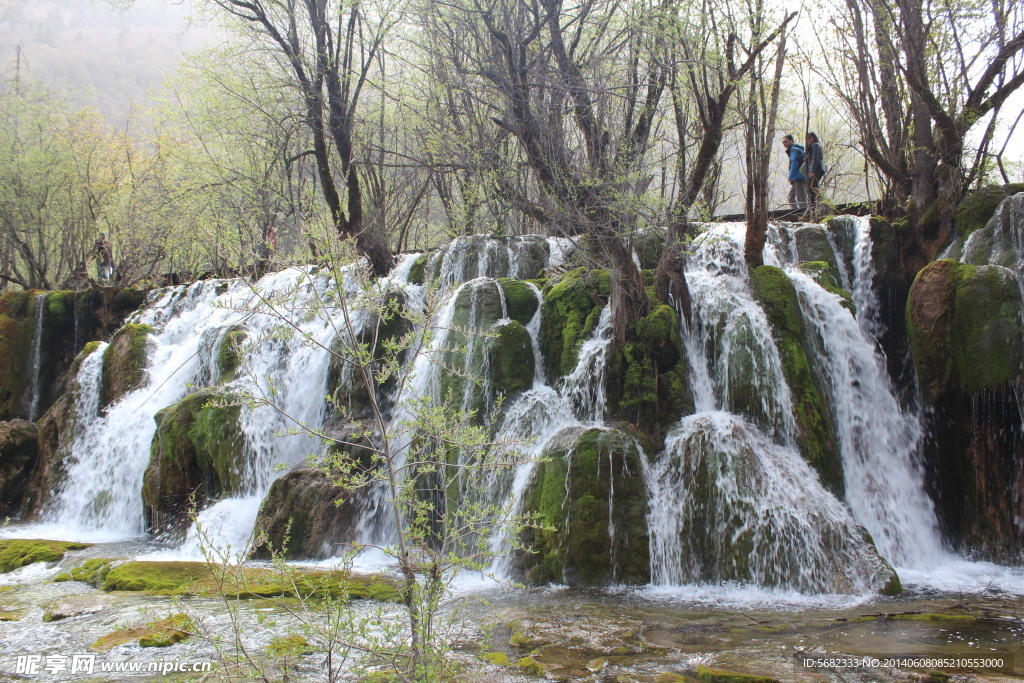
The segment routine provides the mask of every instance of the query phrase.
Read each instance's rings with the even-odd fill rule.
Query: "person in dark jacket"
[[[791,186],[788,199],[791,208],[795,210],[805,209],[807,201],[805,176],[799,171],[804,157],[804,148],[796,143],[792,135],[785,135],[782,141],[789,161],[788,179]]]
[[[815,132],[808,132],[805,138],[806,147],[805,158],[807,181],[808,213],[810,217],[814,218],[816,206],[820,201],[820,183],[825,173],[825,168],[823,162],[823,151]]]

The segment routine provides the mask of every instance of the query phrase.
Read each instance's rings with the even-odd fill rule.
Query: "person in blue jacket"
[[[785,135],[782,141],[789,161],[788,178],[791,187],[788,198],[790,207],[795,210],[805,210],[807,205],[806,178],[800,171],[800,167],[803,162],[804,148],[796,143],[792,135]]]

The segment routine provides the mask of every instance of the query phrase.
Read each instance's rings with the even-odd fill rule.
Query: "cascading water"
[[[794,448],[795,426],[791,396],[768,321],[750,288],[742,253],[742,224],[724,224],[706,233],[693,254],[687,276],[692,302],[692,327],[683,322],[681,332],[688,355],[696,414],[684,417],[666,436],[664,452],[646,462],[644,474],[649,493],[648,520],[652,583],[663,585],[727,580],[815,592],[862,592],[878,588],[886,580],[887,568],[869,549],[848,509],[821,485],[816,474]]]
[[[44,308],[47,294],[39,294],[34,298],[35,312],[35,327],[32,345],[31,357],[32,387],[28,417],[28,421],[35,421],[38,416],[38,410],[40,398],[41,370],[41,351],[43,334]]]
[[[847,500],[857,520],[871,532],[883,556],[902,566],[922,566],[943,559],[945,555],[937,528],[933,506],[924,489],[923,474],[915,461],[920,448],[921,430],[919,416],[902,410],[874,343],[836,296],[825,291],[797,268],[787,271],[796,289],[804,318],[811,332],[810,341],[816,348],[822,382],[830,395],[844,467]]]

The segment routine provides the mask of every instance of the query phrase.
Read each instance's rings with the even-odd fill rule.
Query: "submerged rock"
[[[520,568],[531,583],[539,584],[551,581],[573,585],[597,585],[613,583],[642,584],[648,581],[647,495],[643,475],[643,454],[638,439],[620,430],[603,428],[582,429],[573,427],[562,431],[549,442],[537,467],[532,486],[526,495],[523,508],[526,514],[535,514],[542,528],[528,530],[524,539],[529,552],[520,558]]]
[[[104,652],[120,645],[135,641],[142,647],[166,647],[187,640],[197,633],[198,629],[189,616],[182,613],[178,613],[161,620],[138,626],[118,629],[101,637],[90,646],[93,651]]]
[[[8,422],[0,422],[0,517],[17,517],[21,510],[24,496],[26,479],[37,463],[38,455],[38,430],[35,424],[22,420],[15,420]]]
[[[155,417],[157,428],[152,443],[150,460],[143,479],[142,498],[145,505],[148,529],[155,532],[179,530],[187,523],[191,500],[200,509],[207,502],[239,491],[244,464],[244,442],[238,423],[240,406],[226,403],[228,397],[211,390],[203,390],[190,395],[178,403],[161,410]]]

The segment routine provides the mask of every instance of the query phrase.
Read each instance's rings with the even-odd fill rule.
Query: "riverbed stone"
[[[105,652],[119,645],[135,642],[142,647],[167,647],[187,640],[197,633],[197,627],[190,617],[182,613],[176,613],[164,619],[137,626],[118,629],[101,637],[90,646],[93,651],[100,652]]]
[[[113,607],[115,603],[107,595],[88,594],[86,595],[71,595],[58,598],[44,606],[43,622],[50,622],[102,612]]]
[[[618,429],[574,428],[561,431],[546,447],[522,506],[526,514],[536,515],[540,528],[528,529],[523,541],[530,551],[518,559],[520,568],[530,583],[541,584],[553,581],[570,585],[600,585],[612,583],[643,584],[649,580],[648,536],[646,523],[647,497],[642,471],[642,446],[636,437]]]

